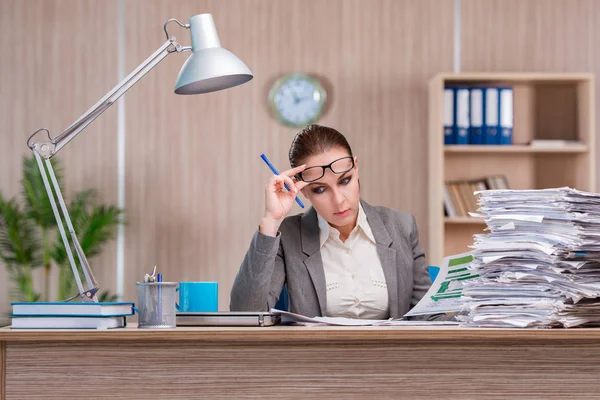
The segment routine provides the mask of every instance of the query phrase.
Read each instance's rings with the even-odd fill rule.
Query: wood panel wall
[[[461,0],[461,71],[466,72],[591,72],[596,74],[595,97],[599,96],[600,56],[596,39],[600,34],[600,3],[594,0]],[[572,121],[567,120],[557,121],[562,118],[558,116],[550,121],[539,123],[537,137],[552,138],[559,131],[569,126],[574,126]],[[549,100],[541,92],[535,100],[539,105]],[[600,103],[596,101],[595,110],[596,117],[600,111]],[[595,140],[596,155],[600,149],[600,141]],[[600,187],[600,175],[596,173],[596,187]]]

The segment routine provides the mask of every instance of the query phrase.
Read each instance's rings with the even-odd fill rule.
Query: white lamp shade
[[[175,94],[194,94],[207,93],[228,88],[242,84],[252,79],[253,75],[247,66],[236,55],[221,47],[215,47],[193,52],[187,60],[180,71],[176,82],[175,89]]]
[[[192,53],[183,66],[179,73],[175,86],[175,94],[197,94],[213,92],[242,84],[252,79],[253,75],[247,66],[234,54],[220,46],[220,43],[213,19],[211,14],[200,14],[190,18],[190,30],[192,46]]]

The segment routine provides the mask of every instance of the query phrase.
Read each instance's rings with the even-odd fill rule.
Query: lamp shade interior
[[[249,69],[239,58],[229,51],[221,47],[214,47],[194,51],[186,61],[180,71],[175,86],[175,93],[185,95],[207,93],[229,88],[242,84],[252,79],[253,75]]]

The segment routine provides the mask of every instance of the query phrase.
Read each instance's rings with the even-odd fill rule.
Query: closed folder
[[[499,144],[504,145],[511,145],[513,136],[513,89],[509,87],[499,88],[500,104],[500,121]]]
[[[470,123],[469,110],[469,88],[457,88],[456,93],[456,128],[457,126],[456,135],[456,144],[465,145],[469,143],[469,127]]]
[[[455,89],[451,87],[446,87],[444,90],[444,144],[447,145],[456,144],[456,124],[455,126],[456,111],[454,106],[455,104]]]
[[[484,108],[483,143],[487,145],[494,145],[499,144],[498,136],[500,104],[498,88],[492,87],[484,88]]]
[[[469,144],[478,145],[484,144],[483,137],[483,112],[484,108],[483,104],[484,100],[483,92],[483,88],[470,88],[470,113]]]

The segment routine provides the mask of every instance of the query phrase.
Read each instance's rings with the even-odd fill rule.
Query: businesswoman
[[[336,316],[366,319],[399,318],[419,301],[431,284],[427,271],[424,252],[419,242],[416,221],[410,214],[383,207],[372,206],[360,199],[359,171],[358,160],[344,136],[333,128],[316,125],[310,125],[297,134],[293,140],[289,154],[291,169],[271,177],[265,188],[265,211],[233,284],[230,307],[232,311],[257,311],[268,310],[276,304],[284,283],[288,287],[290,311],[309,316]],[[313,204],[304,214],[289,216],[299,191]],[[284,189],[284,182],[291,188],[290,193]]]

